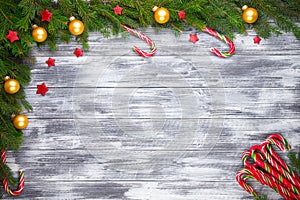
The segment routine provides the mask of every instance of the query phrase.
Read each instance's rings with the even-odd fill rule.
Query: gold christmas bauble
[[[253,23],[257,21],[258,17],[258,13],[256,9],[254,8],[250,8],[246,6],[244,6],[243,9],[243,13],[242,17],[245,22],[248,23]]]
[[[165,8],[161,7],[159,8],[155,6],[153,9],[154,13],[154,18],[157,23],[163,24],[169,21],[170,17],[170,15],[169,11]]]
[[[43,42],[47,39],[47,35],[48,35],[46,30],[42,27],[37,27],[36,25],[32,28],[34,28],[32,32],[32,35],[35,41],[38,42]]]
[[[78,35],[82,34],[84,30],[84,25],[82,21],[78,20],[73,17],[70,18],[71,22],[69,24],[69,30],[71,33],[72,34],[77,36]]]
[[[28,124],[28,119],[25,115],[21,114],[18,115],[13,118],[13,124],[16,129],[22,130],[26,128]]]
[[[5,92],[10,94],[14,94],[18,92],[20,88],[20,84],[17,80],[13,79],[10,79],[6,80],[4,84],[4,88]]]

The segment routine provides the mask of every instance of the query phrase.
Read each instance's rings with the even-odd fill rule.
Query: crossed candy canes
[[[286,140],[286,139],[281,136],[277,134],[272,134],[263,142],[259,145],[255,145],[251,147],[249,151],[244,152],[242,156],[242,161],[246,168],[239,171],[236,175],[236,179],[241,186],[249,193],[256,197],[259,195],[247,182],[248,179],[255,179],[263,185],[267,185],[278,193],[283,197],[288,200],[300,200],[300,179],[286,163],[276,154],[271,145],[275,145],[279,150],[284,151],[292,149]]]
[[[233,42],[226,36],[208,27],[204,27],[202,31],[207,33],[221,40],[227,44],[230,48],[230,50],[226,52],[219,51],[218,49],[214,48],[211,49],[211,52],[215,54],[217,56],[223,58],[227,58],[233,55],[235,50],[235,47]],[[141,39],[150,45],[150,47],[151,51],[149,52],[144,51],[139,48],[135,46],[132,47],[133,51],[137,53],[139,55],[145,57],[149,57],[153,56],[156,52],[157,49],[155,43],[147,36],[140,32],[128,27],[129,26],[123,25],[122,26],[123,28],[130,33]]]
[[[10,189],[8,183],[7,179],[5,177],[2,182],[3,182],[4,190],[5,188],[6,193],[12,195],[12,196],[16,196],[21,194],[24,188],[24,173],[21,169],[19,172],[19,181],[18,188],[15,190]],[[1,152],[1,162],[4,164],[6,164],[6,153],[5,149],[2,149]]]

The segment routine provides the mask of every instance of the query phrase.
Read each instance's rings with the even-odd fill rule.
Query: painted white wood
[[[299,113],[300,42],[289,34],[260,41],[260,45],[253,44],[254,34],[236,36],[234,41],[236,45],[236,54],[228,59],[222,59],[210,54],[209,47],[215,47],[226,50],[226,45],[206,34],[199,33],[200,40],[195,44],[188,41],[191,30],[186,31],[177,38],[170,31],[164,30],[157,33],[152,29],[143,31],[155,41],[158,48],[157,54],[151,58],[141,58],[129,49],[135,44],[147,50],[147,44],[130,35],[126,40],[120,37],[104,38],[97,33],[92,33],[90,37],[90,49],[84,52],[84,57],[76,58],[72,53],[79,44],[59,44],[59,51],[53,52],[46,47],[33,50],[32,55],[36,57],[36,63],[32,63],[32,80],[26,91],[28,101],[33,105],[34,111],[27,114],[30,120],[29,126],[24,132],[24,141],[19,152],[8,154],[8,162],[16,172],[19,168],[25,169],[26,187],[19,199],[79,199],[182,200],[205,200],[209,199],[226,200],[253,199],[235,182],[235,172],[242,168],[241,154],[253,145],[261,142],[271,133],[280,133],[293,145],[295,152],[300,150],[299,124],[300,120]],[[281,199],[278,195],[269,189],[253,182],[256,189],[271,199]],[[50,91],[44,96],[36,95],[36,84],[46,83]],[[50,56],[56,60],[56,66],[48,68],[45,62]],[[286,159],[286,153],[281,155]]]

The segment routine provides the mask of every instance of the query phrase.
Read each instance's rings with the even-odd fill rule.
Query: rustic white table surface
[[[137,38],[128,35],[127,39],[120,37],[103,38],[99,33],[90,34],[90,49],[84,52],[84,57],[75,58],[73,51],[80,45],[75,42],[68,44],[60,44],[57,51],[53,52],[46,47],[34,48],[32,55],[36,57],[36,63],[32,63],[32,81],[26,89],[27,98],[34,108],[33,112],[27,114],[30,120],[29,126],[24,132],[24,142],[17,153],[8,152],[8,163],[15,172],[20,168],[25,169],[25,190],[17,199],[99,199],[158,200],[228,200],[254,199],[235,182],[235,173],[242,168],[241,154],[253,145],[262,142],[270,133],[280,133],[289,141],[296,151],[300,151],[300,43],[291,33],[261,41],[261,45],[253,44],[254,32],[247,35],[238,35],[235,40],[236,52],[233,57],[226,59],[218,58],[208,51],[212,47],[228,50],[225,44],[204,33],[198,33],[200,40],[195,44],[189,42],[189,34],[194,32],[189,29],[176,38],[171,31],[165,30],[155,32],[152,28],[143,31],[156,42],[158,50],[155,56],[150,58],[142,58],[131,51],[131,46],[136,45],[147,50],[147,44]],[[254,187],[262,194],[268,194],[269,199],[281,199],[276,193],[269,189],[253,182]],[[44,96],[36,94],[36,86],[44,82],[49,88],[49,92]],[[48,68],[45,62],[50,57],[55,59],[56,66]],[[287,160],[285,152],[282,157]],[[5,196],[5,200],[13,198]]]

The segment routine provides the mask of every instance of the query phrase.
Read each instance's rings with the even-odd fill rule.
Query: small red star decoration
[[[82,49],[78,48],[77,47],[73,53],[75,55],[77,56],[75,57],[79,57],[83,55],[83,53]]]
[[[186,14],[184,11],[179,11],[178,14],[179,18],[182,19],[183,22],[186,22],[185,18]]]
[[[189,41],[195,43],[200,39],[198,37],[197,34],[190,34],[190,38]]]
[[[181,19],[185,19],[186,13],[183,11],[179,11],[178,14],[179,18]]]
[[[55,59],[49,57],[47,61],[46,60],[46,64],[49,66],[47,67],[55,66]]]
[[[37,85],[37,90],[36,94],[42,94],[40,95],[45,96],[46,92],[48,92],[48,89],[45,83],[40,84],[42,85]]]
[[[48,11],[48,9],[43,10],[45,11],[40,12],[41,17],[42,17],[41,21],[46,21],[50,22],[50,19],[52,15],[52,13]]]
[[[123,8],[118,5],[117,6],[113,8],[115,14],[119,15],[123,14],[122,13]]]
[[[17,33],[18,32],[14,31],[9,30],[8,33],[9,34],[5,37],[12,43],[17,40],[19,40],[19,36],[18,38]]]
[[[258,36],[257,36],[252,40],[254,40],[254,44],[260,44],[261,38]]]

